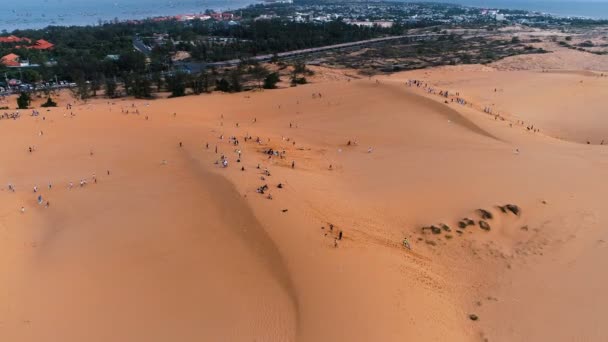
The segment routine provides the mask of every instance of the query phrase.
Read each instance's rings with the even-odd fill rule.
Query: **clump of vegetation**
[[[477,211],[481,217],[481,218],[485,220],[490,219],[494,218],[493,217],[492,213],[484,209],[478,209]]]
[[[225,78],[221,78],[217,80],[216,81],[216,85],[215,89],[219,91],[226,92],[230,92],[231,88],[230,89],[230,84]]]
[[[292,76],[291,83],[292,86],[307,84],[308,82],[306,78],[304,77],[298,77]]]
[[[29,94],[23,91],[17,99],[18,110],[19,109],[27,109],[29,106],[31,102],[31,98]]]
[[[41,107],[57,107],[57,103],[53,101],[51,97],[48,97],[46,102],[41,105]]]
[[[484,230],[488,231],[490,230],[490,226],[486,221],[480,220],[479,223],[480,228]]]
[[[430,230],[432,234],[441,234],[442,230],[438,227],[433,225],[432,226],[424,227],[422,229],[423,232],[427,230]]]
[[[301,61],[297,61],[293,66],[293,70],[291,76],[291,85],[294,86],[305,84],[309,83],[304,75],[312,75],[315,73],[314,72],[306,67],[306,64]]]
[[[105,95],[109,98],[114,98],[118,96],[117,89],[117,84],[115,80],[110,78],[111,79],[106,79],[105,86]]]
[[[281,81],[280,80],[280,76],[277,72],[273,72],[268,75],[264,80],[263,88],[266,89],[276,89],[276,84]]]
[[[185,86],[186,79],[186,75],[182,73],[177,73],[166,78],[167,88],[171,93],[170,97],[180,97],[186,95],[186,84]]]
[[[459,220],[458,226],[463,229],[467,228],[466,227],[475,225],[475,223],[472,219],[466,218],[465,218],[460,221]]]
[[[516,205],[510,204],[508,204],[505,206],[507,210],[508,210],[514,214],[518,216],[519,216],[521,211],[519,207]]]

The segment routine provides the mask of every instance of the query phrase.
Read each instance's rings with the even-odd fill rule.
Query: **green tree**
[[[221,78],[221,79],[216,80],[216,90],[224,92],[230,92],[231,88],[230,84],[225,78]]]
[[[263,87],[265,89],[276,89],[276,84],[280,81],[280,77],[278,73],[277,72],[273,72],[266,76]]]
[[[148,98],[152,97],[151,94],[151,82],[149,78],[145,76],[139,74],[135,74],[133,78],[132,89],[132,95],[138,98]]]
[[[229,73],[230,83],[230,90],[234,92],[238,92],[242,91],[242,74],[243,74],[241,65],[238,66],[238,67],[234,69]]]
[[[262,88],[264,80],[270,73],[267,68],[262,65],[258,64],[257,64],[252,68],[251,68],[250,72],[253,77],[257,82],[258,84],[258,88]]]
[[[112,78],[107,78],[105,82],[105,95],[109,98],[113,98],[117,97],[117,86],[116,81]]]
[[[51,97],[49,96],[44,104],[41,105],[41,107],[57,107],[57,103],[53,101]]]
[[[83,78],[85,77],[79,77],[79,78],[75,80],[76,86],[73,88],[71,88],[72,93],[75,98],[79,100],[86,101],[90,96],[90,84]]]
[[[122,54],[117,62],[120,69],[122,70],[136,72],[140,73],[145,70],[146,62],[146,58],[142,53],[133,51],[129,51],[129,52]]]
[[[17,99],[17,104],[19,109],[27,109],[29,106],[31,102],[31,98],[29,94],[23,91]]]
[[[180,72],[178,72],[173,75],[167,78],[167,88],[171,93],[171,97],[178,97],[185,96],[186,90],[186,81],[187,75]]]
[[[97,91],[101,90],[101,86],[105,83],[105,79],[104,75],[98,72],[96,72],[93,76],[93,77],[90,83],[90,88],[92,92],[92,96],[97,96]]]
[[[164,83],[163,78],[161,73],[157,71],[152,74],[152,80],[154,83],[156,87],[156,91],[159,92],[161,91],[161,87],[162,88]]]

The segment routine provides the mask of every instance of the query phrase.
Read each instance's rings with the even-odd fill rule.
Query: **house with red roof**
[[[5,37],[0,37],[0,43],[15,43],[24,42],[31,43],[31,40],[28,38],[23,38],[12,35],[11,36]]]
[[[33,43],[31,39],[23,37],[19,37],[12,35],[7,37],[0,37],[0,44],[5,43],[11,44],[18,43],[25,43],[33,45],[25,46],[16,46],[16,48],[23,48],[41,50],[48,50],[53,48],[55,45],[43,39],[38,40]]]
[[[55,45],[43,39],[42,39],[35,41],[35,44],[27,48],[41,50],[48,50],[53,48],[54,46]]]
[[[17,67],[21,66],[20,60],[20,56],[17,55],[13,53],[7,55],[0,58],[0,64],[2,64],[8,67]]]

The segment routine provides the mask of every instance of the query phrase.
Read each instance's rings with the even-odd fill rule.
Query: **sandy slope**
[[[608,332],[599,319],[607,313],[602,292],[608,279],[601,271],[606,254],[605,201],[608,154],[603,146],[572,144],[496,120],[474,108],[444,103],[439,97],[402,85],[412,74],[399,74],[375,80],[334,81],[281,90],[229,95],[222,94],[153,101],[118,101],[112,106],[101,100],[75,108],[73,119],[62,108],[43,113],[46,119],[26,117],[16,121],[0,121],[0,141],[5,148],[0,158],[0,182],[16,184],[17,192],[0,191],[0,278],[0,339],[16,341],[59,340],[139,341],[193,340],[324,341],[379,341],[574,340],[604,340]],[[457,221],[466,216],[477,219],[476,208],[487,208],[494,213],[489,232],[470,226],[460,235],[455,232]],[[457,77],[484,78],[474,72],[452,75],[437,69],[424,77],[451,80],[446,86],[462,86]],[[453,230],[439,235],[421,234],[421,225],[446,222]],[[520,92],[516,74],[494,73],[494,80]],[[503,214],[493,206],[513,202],[522,208],[522,216]],[[51,203],[49,208],[38,207],[31,189],[36,183]],[[286,152],[284,160],[261,153],[268,147]],[[602,88],[589,86],[584,93],[592,99],[601,97]],[[223,154],[230,160],[226,170],[213,163]],[[255,190],[267,183],[272,201]],[[413,248],[410,252],[400,244],[408,236]],[[84,189],[77,186],[81,177],[90,179]],[[121,113],[121,108],[140,111],[141,115]],[[239,137],[239,146],[229,144],[230,135]],[[589,114],[579,121],[595,120],[599,117]],[[468,319],[471,312],[481,317],[475,322]],[[334,247],[339,230],[345,237]],[[29,145],[36,145],[35,153],[26,152]],[[98,184],[89,182],[96,172]],[[242,150],[241,164],[235,150]]]
[[[600,144],[603,139],[608,144],[608,118],[604,110],[604,100],[608,94],[608,74],[588,71],[497,71],[490,69],[461,72],[460,68],[443,68],[430,73],[423,71],[416,71],[410,74],[412,78],[423,79],[441,89],[459,91],[462,96],[475,104],[478,108],[489,107],[496,113],[516,121],[521,119],[528,125],[532,125],[549,135],[567,140],[585,143]]]

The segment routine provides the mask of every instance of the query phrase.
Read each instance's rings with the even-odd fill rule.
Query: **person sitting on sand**
[[[403,243],[404,248],[406,248],[410,250],[411,250],[411,247],[409,242],[407,238],[408,237],[404,238]]]

